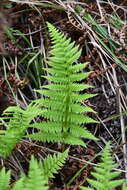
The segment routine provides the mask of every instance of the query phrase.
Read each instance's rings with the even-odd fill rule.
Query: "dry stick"
[[[122,114],[120,117],[121,128],[122,142],[123,143],[126,141],[125,132],[125,128],[123,116]],[[123,159],[124,157],[125,171],[126,171],[125,175],[126,183],[127,181],[127,155],[126,144],[123,144]],[[120,93],[118,93],[119,101],[119,113],[121,114],[122,113],[121,102],[120,97]],[[117,90],[120,91],[120,90],[121,89]]]
[[[117,83],[115,82],[116,81],[116,73],[114,68],[112,68],[113,69],[113,73],[115,74],[112,76],[112,79],[113,79],[114,83]],[[124,104],[125,104],[125,102],[124,99],[123,99],[124,97],[123,97],[123,94],[122,91],[120,91],[120,96],[122,101],[123,101]],[[113,91],[114,91],[114,88],[113,85],[110,86],[113,88]],[[122,147],[125,144],[125,140],[124,143],[122,143]],[[127,107],[124,105],[124,106],[122,106],[122,104],[121,104],[121,107]],[[102,58],[102,62],[104,63]],[[110,84],[112,83],[109,81]],[[100,57],[101,57],[101,54],[100,54]],[[120,116],[121,113],[120,114],[118,114]],[[115,92],[116,95],[116,92]],[[115,75],[115,76],[114,75]],[[122,109],[121,109],[122,110]],[[123,115],[123,114],[122,114]],[[104,122],[104,121],[103,122]],[[126,145],[125,145],[126,146]],[[124,151],[125,152],[125,151]]]
[[[78,170],[74,176],[70,179],[66,185],[67,186],[72,184],[74,180],[78,177],[85,168],[88,168],[86,167],[90,164],[85,164],[83,167]],[[94,161],[96,157],[100,155],[100,152],[97,154],[91,159],[90,159],[89,163],[90,162]],[[83,184],[84,182],[84,181],[87,179],[84,179]],[[85,178],[85,177],[84,176],[84,178]]]
[[[104,123],[105,122],[101,120],[99,116],[97,116],[97,118],[106,130],[115,143],[118,145],[118,143],[115,139],[114,137],[109,130]]]
[[[101,20],[105,20],[103,14],[102,9],[100,4],[100,0],[95,1],[97,2],[97,4],[101,18]]]
[[[23,4],[28,4],[30,6],[42,6],[44,8],[52,8],[60,10],[63,10],[64,12],[65,8],[66,7],[62,7],[58,5],[54,4],[49,1],[36,1],[22,0],[8,0],[13,3],[14,2],[22,5]]]
[[[120,117],[121,129],[121,133],[123,148],[123,157],[124,161],[125,173],[125,179],[127,183],[127,155],[126,144],[123,143],[126,142],[125,131],[124,118],[123,120],[122,110],[121,95],[121,89],[119,87],[118,81],[117,81],[117,77],[115,77],[116,80],[114,81],[116,86],[117,93],[115,94],[118,94],[118,101],[119,111]]]
[[[59,151],[53,150],[49,148],[38,145],[32,142],[30,142],[27,140],[22,140],[22,142],[35,146],[40,148],[41,149],[48,151],[52,153],[61,153]],[[90,161],[85,161],[87,160],[80,159],[76,157],[68,155],[68,159],[69,158],[73,159],[79,162],[81,162],[85,164],[88,164],[89,165],[98,167],[98,165],[94,163],[93,164],[90,159]],[[121,169],[117,169],[115,168],[112,170],[121,172],[123,173],[126,173],[126,171]]]
[[[108,72],[106,72],[106,76],[112,90],[114,94],[116,93],[111,81],[110,77],[109,76]],[[99,55],[101,59],[104,69],[106,69],[107,66],[106,63],[103,58],[101,53],[99,51]],[[106,57],[105,56],[105,58],[106,58]],[[108,60],[107,59],[107,61],[108,61]],[[107,100],[108,102],[108,99]]]

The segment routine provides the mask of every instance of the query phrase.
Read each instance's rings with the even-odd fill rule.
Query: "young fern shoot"
[[[112,190],[116,187],[120,186],[125,181],[122,179],[117,179],[119,180],[113,179],[120,175],[120,172],[118,171],[113,171],[113,169],[117,167],[117,164],[115,164],[112,158],[112,156],[110,152],[110,143],[108,143],[104,149],[101,155],[101,162],[97,164],[99,165],[93,169],[96,170],[90,174],[96,179],[87,179],[88,183],[92,186],[90,187],[81,187],[81,190]]]
[[[36,105],[43,108],[42,115],[45,119],[42,123],[36,123],[30,126],[41,130],[37,133],[29,135],[33,139],[50,142],[62,142],[68,144],[76,145],[80,145],[84,146],[85,144],[81,138],[86,138],[96,140],[96,139],[84,126],[85,123],[95,123],[95,120],[86,115],[87,112],[91,112],[96,113],[93,109],[88,106],[84,106],[81,102],[96,95],[90,94],[80,94],[78,93],[86,89],[91,88],[91,86],[87,84],[81,84],[81,81],[89,76],[90,72],[82,72],[82,71],[88,63],[80,64],[74,64],[79,58],[81,54],[81,50],[79,50],[79,46],[76,46],[74,42],[71,42],[71,38],[66,38],[64,34],[62,33],[49,23],[47,23],[49,31],[52,41],[52,48],[50,52],[50,56],[48,59],[47,63],[49,67],[44,69],[50,74],[43,77],[50,81],[49,84],[43,86],[43,90],[37,90],[37,92],[43,95],[43,98],[35,100]]]

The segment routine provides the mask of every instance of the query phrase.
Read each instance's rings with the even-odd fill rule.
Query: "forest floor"
[[[93,71],[85,82],[93,86],[88,92],[97,94],[97,96],[92,98],[86,103],[92,107],[97,113],[89,115],[100,122],[97,124],[88,124],[87,126],[94,135],[100,139],[97,143],[90,140],[86,142],[87,148],[76,146],[71,146],[68,159],[65,165],[56,177],[56,178],[50,181],[50,189],[55,190],[78,190],[80,185],[86,184],[86,178],[89,177],[93,165],[97,163],[97,155],[104,147],[107,142],[111,141],[112,146],[112,151],[118,163],[118,169],[122,171],[121,177],[125,177],[127,158],[127,150],[126,129],[127,119],[126,115],[127,111],[127,74],[126,70],[127,56],[127,42],[126,25],[127,21],[126,17],[127,13],[127,1],[115,1],[114,3],[109,0],[102,2],[90,0],[70,1],[61,1],[57,0],[45,1],[28,1],[14,0],[13,2],[9,0],[0,4],[0,115],[8,107],[14,105],[19,105],[24,108],[33,100],[39,97],[33,90],[41,87],[45,82],[41,77],[43,72],[41,68],[45,66],[45,62],[50,46],[50,40],[46,24],[47,20],[78,44],[82,49],[82,54],[79,62],[90,62],[85,71]],[[28,140],[22,140],[14,149],[12,155],[6,159],[1,159],[1,161],[7,169],[12,169],[12,177],[11,181],[12,185],[18,179],[20,170],[27,173],[30,158],[33,153],[37,157],[44,157],[50,153],[59,152],[59,144],[32,142]],[[85,18],[82,16],[86,11],[91,17]]]

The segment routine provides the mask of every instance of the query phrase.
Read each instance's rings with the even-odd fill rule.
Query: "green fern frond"
[[[70,66],[69,71],[72,73],[76,73],[81,71],[90,63],[88,62],[84,62],[86,63],[78,64],[77,64]]]
[[[63,101],[63,97],[64,99],[66,95],[66,92],[62,91],[64,92],[52,91],[47,90],[43,89],[45,90],[37,90],[35,91],[45,96],[50,98],[51,99],[56,100]],[[84,101],[88,99],[96,96],[98,94],[83,94],[73,93],[72,91],[72,95],[71,98],[72,102],[80,102],[84,100]],[[41,105],[43,103],[42,99],[38,99],[33,102],[35,102]]]
[[[56,133],[60,134],[62,125],[60,128],[60,124],[56,122],[47,122],[43,121],[45,122],[31,124],[32,129],[33,128],[36,128],[42,130],[44,132],[51,133],[52,135],[52,133],[56,134]]]
[[[7,123],[6,121],[7,127],[5,134],[6,135],[0,135],[0,145],[1,143],[0,150],[0,154],[5,157],[9,155],[14,147],[17,143],[18,142],[19,142],[22,137],[24,133],[26,128],[25,129],[26,125],[26,119],[29,119],[24,117],[26,116],[23,115],[23,110],[17,107],[11,107],[9,108],[8,108],[4,114],[6,114],[7,116],[7,114],[11,116],[10,119],[11,120]],[[2,119],[6,119],[5,117]],[[9,119],[9,117],[6,118]]]
[[[51,156],[50,154],[47,158],[46,157],[42,163],[37,161],[33,156],[32,156],[29,167],[28,176],[25,176],[25,174],[22,174],[21,178],[17,181],[11,189],[14,190],[48,190],[48,179],[54,177],[53,174],[56,174],[58,171],[64,164],[68,154],[68,150],[64,151],[66,152],[56,154],[56,155]],[[6,172],[4,167],[0,172],[0,190],[5,190],[9,189],[10,179],[10,171]]]
[[[44,176],[47,181],[49,178],[54,178],[54,174],[58,173],[58,170],[63,166],[68,155],[68,149],[62,153],[56,154],[52,155],[54,156],[49,155],[46,159],[45,158],[42,164],[41,163],[41,168],[44,172]]]
[[[86,147],[86,144],[78,137],[80,136],[76,137],[74,136],[70,134],[71,135],[69,135],[65,133],[63,137],[64,137],[63,142],[63,143],[68,144],[74,145],[78,145]],[[93,138],[93,140],[94,140],[94,139]]]
[[[28,175],[27,180],[25,183],[25,187],[24,190],[35,190],[36,187],[36,190],[46,190],[48,189],[47,184],[47,180],[45,180],[45,178],[42,168],[41,169],[38,163],[34,158],[35,157],[32,157],[30,163],[29,171]]]
[[[42,94],[43,98],[34,101],[37,107],[43,107],[42,115],[46,120],[46,122],[32,125],[30,126],[41,130],[37,133],[26,136],[36,140],[40,140],[50,142],[63,142],[68,144],[72,144],[85,145],[81,138],[87,138],[97,140],[91,133],[86,130],[83,125],[86,123],[96,123],[95,120],[86,115],[89,112],[95,113],[93,109],[88,106],[82,106],[81,101],[88,99],[95,96],[91,94],[79,94],[80,91],[93,87],[87,84],[81,84],[82,80],[87,78],[91,72],[82,72],[83,68],[89,63],[81,64],[73,64],[77,61],[81,54],[81,50],[79,50],[79,46],[76,46],[74,42],[71,42],[70,38],[68,39],[59,31],[51,24],[47,23],[52,41],[53,46],[50,52],[51,56],[48,58],[48,62],[49,68],[43,69],[50,74],[47,76],[42,76],[51,82],[43,86],[43,90],[37,90],[37,92]]]
[[[86,72],[88,73],[84,73],[72,74],[70,77],[70,82],[73,82],[80,81],[88,77],[91,72]],[[61,78],[61,76],[57,75],[59,76],[42,76],[45,78],[53,82],[57,82],[57,84],[59,80],[59,83],[67,84],[68,83],[68,79],[66,78]],[[62,73],[64,72],[60,73],[61,74],[63,74],[63,76],[66,76],[66,73]],[[53,73],[52,71],[51,75]]]
[[[65,84],[61,84],[55,83],[57,84],[51,84],[45,85],[42,87],[50,90],[63,91],[65,91],[66,93],[67,89],[67,85]],[[78,84],[74,83],[69,86],[70,87],[70,91],[75,91],[75,92],[79,91],[77,92],[82,91],[86,89],[91,88],[93,88],[91,87],[93,86],[80,84],[76,83]]]
[[[104,149],[101,155],[101,162],[97,165],[99,166],[94,168],[95,172],[92,172],[91,175],[96,179],[87,179],[88,183],[94,188],[86,187],[81,187],[82,190],[95,190],[93,189],[100,190],[111,190],[116,187],[120,186],[120,185],[125,181],[121,179],[119,180],[115,180],[114,178],[118,177],[120,173],[121,172],[115,171],[112,170],[117,167],[117,164],[115,164],[112,158],[112,156],[110,152],[110,143],[108,143]]]
[[[39,114],[41,113],[41,110],[34,105],[32,104],[31,104],[26,108],[28,109],[24,110],[16,106],[11,107],[7,108],[3,114],[4,116],[8,115],[6,116],[8,117],[2,117],[3,121],[7,119],[10,121],[6,122],[6,130],[4,134],[2,135],[0,135],[0,155],[3,155],[1,156],[6,157],[10,155],[12,151],[15,146],[21,139],[23,137],[26,130],[29,126],[29,124],[33,118],[34,119]],[[4,121],[3,124],[4,126]]]
[[[25,179],[25,177],[23,177],[19,179],[14,185],[12,189],[13,190],[20,190],[24,189]]]
[[[6,173],[5,168],[3,168],[0,172],[0,189],[3,190],[7,190],[7,188],[9,188],[10,175],[10,171],[7,171]]]

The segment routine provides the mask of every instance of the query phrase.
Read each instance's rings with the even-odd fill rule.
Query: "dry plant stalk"
[[[9,25],[7,20],[7,16],[4,11],[2,7],[2,5],[0,5],[0,54],[6,54],[6,52],[3,46],[4,38],[5,40],[4,36],[4,32]]]

